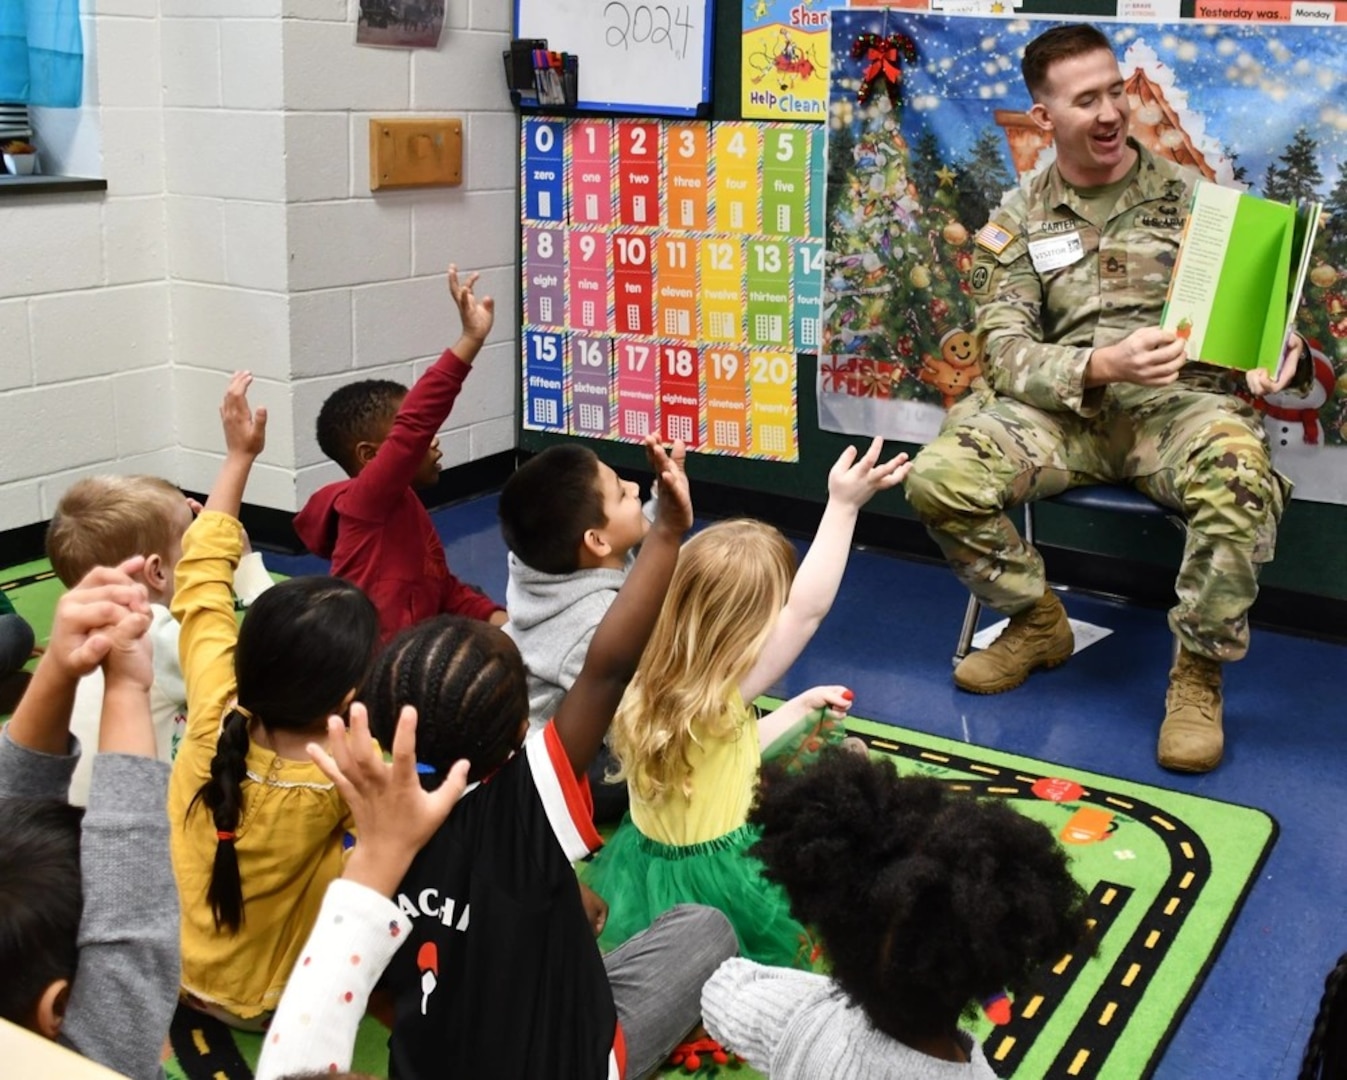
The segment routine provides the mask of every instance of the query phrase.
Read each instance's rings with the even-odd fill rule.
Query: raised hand
[[[18,704],[4,734],[12,743],[42,753],[62,755],[70,753],[70,717],[78,680],[97,668],[117,644],[142,635],[151,620],[147,590],[129,576],[142,570],[145,557],[137,555],[114,568],[96,567],[57,602],[49,643],[24,695]],[[110,689],[114,699],[125,682],[112,681],[105,690],[105,713]],[[148,713],[148,695],[141,687],[135,690]]]
[[[650,433],[644,440],[647,459],[656,476],[659,487],[659,497],[656,504],[656,525],[662,525],[681,536],[693,524],[693,512],[688,479],[685,467],[686,449],[682,440],[676,440],[667,453],[658,436]]]
[[[237,371],[231,376],[220,410],[227,454],[256,458],[264,451],[267,417],[267,410],[263,407],[252,410],[247,400],[247,392],[253,381],[252,373],[245,371]]]
[[[66,678],[75,681],[97,668],[115,647],[124,650],[134,650],[134,643],[148,628],[151,617],[146,587],[130,577],[144,567],[144,556],[134,556],[115,568],[96,567],[58,601],[44,661],[50,663]]]
[[[321,771],[330,778],[354,815],[358,840],[347,862],[343,876],[391,897],[419,850],[442,824],[466,790],[469,764],[465,759],[455,763],[445,781],[433,793],[423,790],[416,768],[415,752],[416,710],[410,706],[402,708],[394,736],[391,762],[385,762],[370,734],[367,711],[361,703],[351,705],[349,730],[338,715],[328,718],[328,750],[312,742],[306,749]]]
[[[883,438],[876,437],[864,455],[859,456],[856,447],[848,446],[831,469],[828,478],[829,499],[860,509],[879,491],[895,487],[905,479],[911,467],[907,453],[900,453],[883,464],[878,464],[883,445]]]
[[[465,283],[460,283],[457,266],[451,263],[448,269],[448,285],[451,296],[459,312],[463,337],[472,341],[479,347],[491,331],[494,321],[494,300],[487,295],[477,299],[473,290],[480,276],[477,272],[472,273]]]

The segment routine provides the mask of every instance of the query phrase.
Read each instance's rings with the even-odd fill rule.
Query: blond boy
[[[145,555],[144,567],[133,577],[146,588],[153,616],[148,634],[152,642],[155,677],[150,696],[157,755],[162,761],[170,762],[185,722],[186,692],[178,652],[178,625],[167,608],[174,591],[174,571],[181,554],[181,540],[197,509],[176,486],[158,477],[143,475],[122,476],[108,475],[77,480],[61,497],[46,534],[46,551],[57,577],[70,589],[96,566],[114,566],[135,555]],[[79,682],[70,728],[85,747],[97,747],[103,692],[102,671],[96,670]],[[271,583],[258,554],[247,555],[236,573],[235,589],[247,604]],[[82,756],[71,781],[70,802],[85,806],[94,754]]]

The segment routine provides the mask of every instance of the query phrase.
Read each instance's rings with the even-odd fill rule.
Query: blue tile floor
[[[1154,1074],[1161,1080],[1293,1080],[1316,1009],[1324,976],[1347,946],[1347,764],[1347,740],[1342,703],[1347,647],[1255,629],[1250,655],[1226,673],[1226,759],[1215,772],[1190,778],[1164,772],[1154,762],[1154,743],[1162,713],[1171,642],[1162,611],[1079,594],[1062,595],[1071,615],[1114,631],[1055,671],[1036,674],[1022,688],[991,698],[958,692],[950,679],[950,661],[967,595],[945,568],[856,549],[830,617],[777,692],[785,697],[819,683],[843,683],[854,689],[856,715],[1034,757],[1260,808],[1276,817],[1282,833],[1220,954]],[[506,554],[495,523],[495,496],[483,496],[434,513],[454,573],[504,602]],[[319,560],[266,555],[269,566],[283,573],[322,571]]]

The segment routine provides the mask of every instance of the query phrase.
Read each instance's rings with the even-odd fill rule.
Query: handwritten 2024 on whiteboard
[[[675,0],[669,3],[652,3],[645,0],[516,0],[515,37],[546,39],[551,50],[575,54],[579,59],[578,107],[586,110],[692,116],[702,112],[710,97],[714,0]]]

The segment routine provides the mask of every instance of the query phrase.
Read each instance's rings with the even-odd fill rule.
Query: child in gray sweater
[[[1019,993],[1042,965],[1089,944],[1084,892],[1070,875],[1065,854],[1046,827],[1016,812],[1003,801],[962,795],[931,778],[899,776],[890,763],[826,749],[817,764],[794,776],[767,765],[749,821],[763,831],[750,853],[763,860],[765,877],[785,887],[794,917],[817,929],[832,967],[832,976],[768,967],[738,958],[725,961],[702,989],[702,1009],[708,1033],[776,1080],[803,1080],[831,1076],[859,1080],[994,1080],[995,1075],[975,1038],[959,1026],[960,1019],[1002,992]]]
[[[178,903],[169,857],[166,794],[169,765],[157,759],[149,695],[155,672],[147,633],[152,617],[145,587],[132,579],[144,566],[139,555],[115,568],[96,568],[58,602],[48,647],[8,726],[0,734],[0,958],[0,1017],[61,1043],[89,1059],[136,1080],[161,1077],[160,1055],[177,1000],[179,966]],[[67,803],[70,780],[83,748],[69,732],[71,706],[79,679],[101,666],[105,679],[101,723],[87,811]]]
[[[578,676],[597,626],[617,595],[653,517],[653,504],[643,508],[636,483],[623,480],[590,449],[576,444],[553,445],[528,461],[512,475],[500,495],[498,512],[509,555],[509,576],[506,595],[509,620],[503,628],[519,649],[527,671],[531,733],[542,729]],[[589,770],[596,822],[618,821],[626,808],[626,785],[602,782],[611,760],[605,745]]]

